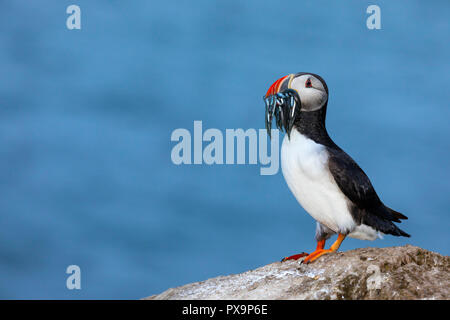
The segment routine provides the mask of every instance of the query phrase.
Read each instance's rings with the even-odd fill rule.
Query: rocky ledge
[[[408,245],[400,247],[376,248],[364,248],[343,252],[339,252],[326,255],[307,265],[300,264],[299,261],[276,262],[244,273],[226,276],[221,276],[204,281],[185,285],[177,288],[172,288],[160,294],[151,296],[145,299],[271,299],[429,299],[450,299],[450,257],[441,255],[415,246]]]

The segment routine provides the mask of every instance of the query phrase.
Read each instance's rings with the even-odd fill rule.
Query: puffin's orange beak
[[[266,98],[270,96],[278,93],[280,89],[282,84],[290,75],[288,75],[279,79],[272,84],[268,90],[265,96]]]

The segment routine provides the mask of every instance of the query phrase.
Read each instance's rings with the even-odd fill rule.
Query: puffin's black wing
[[[400,219],[408,219],[404,215],[389,208],[383,204],[379,198],[368,177],[353,159],[341,149],[327,148],[329,153],[328,163],[330,171],[335,181],[340,189],[353,204],[352,215],[356,222],[368,225],[384,233],[400,236],[400,235],[409,237],[409,235],[398,228],[393,222],[401,222]]]

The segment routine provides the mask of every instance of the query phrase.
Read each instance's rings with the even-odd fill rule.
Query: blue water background
[[[178,127],[193,130],[193,120],[203,120],[203,128],[264,128],[264,107],[261,97],[275,80],[289,73],[304,71],[318,73],[325,78],[330,89],[327,125],[332,138],[353,157],[368,174],[383,202],[411,218],[400,226],[412,235],[411,239],[390,237],[372,242],[349,239],[343,242],[342,251],[365,246],[391,246],[411,244],[449,255],[450,178],[449,1],[375,1],[381,8],[382,30],[368,30],[366,24],[368,1],[209,1],[46,1],[4,0],[0,2],[0,298],[19,299],[142,298],[168,288],[221,275],[241,272],[276,261],[284,256],[315,248],[314,236],[315,222],[298,204],[280,175],[260,176],[260,165],[174,165],[171,161],[171,132]],[[72,3],[82,7],[82,30],[66,29],[66,7]],[[82,290],[67,290],[65,269],[72,264],[81,266]]]

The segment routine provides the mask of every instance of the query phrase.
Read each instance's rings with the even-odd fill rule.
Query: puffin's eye
[[[311,88],[312,86],[311,80],[309,79],[308,79],[305,84],[306,89],[307,88]]]

